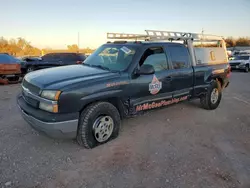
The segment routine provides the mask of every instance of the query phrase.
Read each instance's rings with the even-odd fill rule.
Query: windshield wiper
[[[94,65],[83,63],[83,65],[87,65],[86,66],[99,68],[105,70],[107,70],[111,72],[119,72],[121,71],[111,70],[110,68],[100,65]]]
[[[101,68],[101,69],[110,71],[111,70],[107,67],[100,65],[91,65],[94,67]]]
[[[83,65],[89,66],[91,67],[95,67],[105,70],[107,70],[112,71],[107,67],[105,67],[101,65],[96,65],[83,63]]]
[[[84,63],[81,64],[87,66],[92,67],[92,65]]]

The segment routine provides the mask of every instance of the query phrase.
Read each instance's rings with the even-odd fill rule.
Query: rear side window
[[[140,66],[144,64],[149,64],[153,66],[156,72],[160,72],[161,71],[166,70],[168,69],[168,65],[166,56],[164,52],[163,48],[159,47],[153,47],[155,48],[150,48],[145,51],[140,61]]]
[[[53,57],[52,61],[53,60],[54,61],[58,61],[62,60],[67,56],[63,54],[54,54]]]
[[[87,58],[82,54],[74,53],[64,53],[60,54],[60,59],[68,61],[83,61]]]
[[[43,56],[42,59],[47,61],[50,60],[55,60],[56,58],[55,54],[47,54]],[[58,57],[57,56],[57,58],[58,58]]]
[[[172,60],[173,68],[175,69],[179,69],[188,68],[190,66],[190,62],[189,55],[187,48],[183,46],[177,45],[179,46],[175,45],[171,45],[166,49],[169,51],[171,60]]]
[[[0,54],[0,64],[9,64],[11,61],[11,57],[10,59],[9,55],[4,54]]]
[[[77,56],[74,54],[68,53],[62,54],[64,53],[60,54],[59,53],[58,58],[60,58],[61,60],[70,61],[76,61],[77,60]]]

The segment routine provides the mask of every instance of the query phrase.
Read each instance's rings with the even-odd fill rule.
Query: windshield
[[[0,54],[0,64],[14,64],[18,63],[18,65],[21,61],[17,58],[6,54]]]
[[[236,56],[232,59],[235,60],[249,60],[249,56]]]
[[[110,45],[104,45],[100,47],[91,55],[85,60],[83,64],[85,65],[94,66],[106,69],[113,71],[122,71],[126,69],[132,61],[133,58],[136,51],[136,47],[135,46],[125,45],[116,45],[112,44]]]

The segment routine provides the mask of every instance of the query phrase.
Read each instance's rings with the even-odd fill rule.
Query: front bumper
[[[236,65],[230,64],[231,69],[234,70],[243,70],[247,67],[244,65]]]
[[[36,109],[26,104],[22,96],[18,96],[17,102],[18,106],[21,111],[22,116],[26,122],[28,122],[31,126],[33,128],[38,131],[43,133],[50,137],[55,138],[75,138],[77,133],[78,123],[78,119],[72,119],[60,121],[55,121],[56,119],[60,119],[60,115],[59,114],[55,114],[54,116],[58,116],[51,119],[51,121],[47,121],[41,120],[33,116],[36,115],[40,112],[43,113],[48,113],[42,111],[38,109]]]

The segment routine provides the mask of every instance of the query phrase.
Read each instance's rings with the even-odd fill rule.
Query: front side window
[[[179,69],[188,68],[190,66],[190,62],[189,55],[187,48],[185,46],[175,45],[171,45],[168,47],[168,51],[169,51],[173,66],[174,69]]]
[[[130,64],[136,52],[136,48],[132,46],[126,45],[116,45],[110,44],[112,45],[104,45],[100,47],[92,54],[85,60],[83,65],[96,66],[97,66],[108,69],[114,71],[122,71],[126,69]]]
[[[169,69],[168,68],[168,65],[166,55],[164,52],[163,48],[159,47],[153,47],[155,48],[150,48],[145,51],[140,61],[140,66],[145,64],[149,64],[153,66],[155,70],[155,72],[158,72]]]

